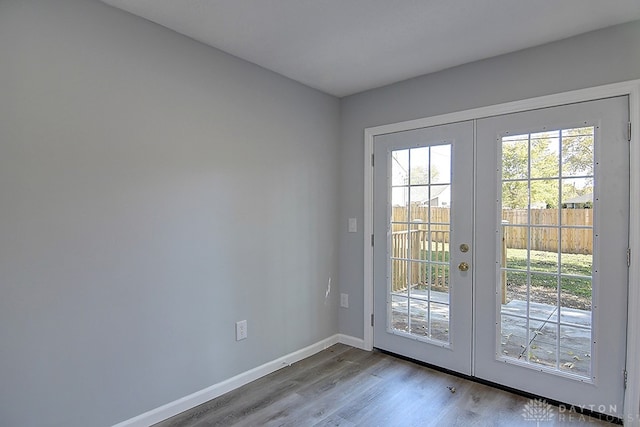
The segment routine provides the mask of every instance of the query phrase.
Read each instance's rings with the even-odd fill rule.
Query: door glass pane
[[[570,309],[584,310],[588,312],[583,315],[590,317],[591,304],[592,284],[591,278],[572,277],[567,275],[561,275],[561,303],[562,309],[568,313]]]
[[[528,163],[519,161],[527,156],[529,144],[528,135],[515,135],[517,136],[504,137],[502,140],[502,175],[503,181],[511,180],[524,179],[528,178]]]
[[[542,178],[555,177],[559,176],[559,131],[547,132],[531,134],[530,155],[531,169],[530,178]],[[518,161],[518,159],[513,160]]]
[[[506,271],[502,268],[501,277],[501,284],[503,285],[501,290],[502,300],[502,304],[501,309],[502,313],[522,316],[526,316],[527,312],[526,297],[528,289],[528,279],[526,271]]]
[[[430,191],[429,206],[436,208],[446,208],[450,206],[451,201],[450,184],[444,185],[430,185]]]
[[[567,129],[562,131],[562,176],[578,176],[593,177],[594,173],[594,127],[583,127],[579,128]]]
[[[430,323],[429,321],[430,328],[429,335],[432,339],[442,341],[449,341],[449,303],[442,303],[431,302],[430,305],[429,315]],[[437,299],[437,296],[432,299]]]
[[[412,260],[425,260],[428,258],[429,248],[429,235],[428,224],[418,224],[412,223],[410,226],[410,231],[408,236],[410,249],[407,257]]]
[[[585,178],[572,178],[562,179],[562,185],[561,204],[564,209],[591,209],[593,202],[593,177],[587,177]],[[572,224],[567,221],[563,222],[568,225]]]
[[[451,144],[446,144],[444,145],[436,145],[430,147],[431,155],[431,163],[430,170],[431,184],[451,184]]]
[[[404,209],[394,210],[393,212],[395,220],[404,222],[408,221],[409,216],[409,196],[408,187],[393,187],[391,190],[391,202],[393,207],[401,207]]]
[[[428,310],[428,302],[414,299],[412,299],[411,302],[410,312],[411,324],[411,333],[414,334],[427,337],[429,336],[429,324],[428,319],[429,315]]]
[[[501,328],[499,353],[504,357],[520,360],[524,350],[527,346],[528,340],[527,325],[523,318],[515,316],[506,315],[502,315],[500,324]]]
[[[401,295],[408,296],[408,282],[407,280],[408,262],[404,260],[400,260],[392,259],[391,262],[391,292],[396,295]]]
[[[585,228],[579,228],[567,227],[562,229],[561,242],[562,247],[561,272],[568,275],[574,275],[592,277],[592,256],[590,256],[593,245],[593,235],[591,227]],[[575,211],[577,217],[582,213]]]
[[[417,262],[411,261],[408,265],[410,278],[409,283],[409,292],[411,297],[416,298],[420,298],[425,296],[421,290],[425,289],[429,286],[428,279],[428,269],[429,263],[425,262]]]
[[[391,258],[401,258],[405,259],[409,257],[409,231],[408,224],[404,223],[392,223],[391,244]]]
[[[558,343],[557,336],[557,323],[545,321],[530,321],[529,328],[529,340],[526,346],[526,359],[533,364],[537,364],[552,368],[557,367],[557,347]]]
[[[516,180],[514,181],[503,181],[502,186],[502,201],[504,209],[509,209],[516,210],[521,214],[518,218],[520,223],[528,223],[529,221],[526,209],[529,205],[528,188],[528,181]]]
[[[535,228],[536,233],[531,234],[537,234],[537,238],[532,240],[539,245],[545,244],[545,250],[539,250],[533,251],[530,255],[531,259],[532,259],[529,265],[532,272],[537,272],[558,273],[559,267],[558,240],[558,228]]]
[[[529,314],[530,318],[543,319],[547,319],[557,315],[558,281],[558,276],[555,274],[541,274],[531,273],[528,275],[529,281],[528,294],[529,308]]]
[[[528,258],[526,252],[529,246],[529,228],[520,226],[511,226],[511,221],[519,221],[513,214],[513,210],[503,210],[503,217],[509,218],[509,220],[502,220],[502,237],[503,255],[505,259],[502,264],[502,267],[515,268],[526,268]]]
[[[449,239],[450,233],[448,224],[443,224],[439,225],[431,225],[430,235],[429,258],[431,261],[448,265],[449,259]]]
[[[391,298],[391,309],[392,329],[400,331],[407,331],[409,326],[409,322],[408,309],[409,308],[408,301],[409,301],[407,297],[393,295]]]
[[[560,370],[583,376],[591,376],[591,332],[590,328],[584,328],[567,326],[561,325],[560,330],[560,355],[559,366]]]
[[[591,325],[593,241],[593,194],[595,181],[593,153],[594,135],[592,126],[548,131],[504,137],[501,142],[502,180],[502,211],[499,238],[501,257],[499,271],[498,290],[501,297],[501,339],[497,349],[502,359],[523,362],[548,371],[591,377],[590,347],[592,331]]]
[[[418,223],[428,223],[430,194],[431,190],[431,186],[427,185],[420,185],[416,186],[411,186],[410,191],[411,209],[410,218],[411,222]]]
[[[552,180],[543,179],[530,182],[530,224],[545,225],[559,225],[558,213],[559,197],[559,180],[555,179]]]
[[[546,271],[547,261],[555,255],[557,256],[559,246],[558,237],[561,230],[557,227],[541,227],[537,226],[529,228],[529,246],[532,251],[529,255],[533,258],[533,262],[530,263],[532,269]],[[554,209],[547,209],[543,211],[557,211]]]
[[[392,332],[408,333],[422,339],[449,342],[449,255],[451,192],[451,145],[445,144],[391,152],[393,178],[391,182],[392,205],[391,222],[391,261],[390,290],[392,297],[390,325]]]
[[[391,168],[392,186],[406,186],[409,182],[409,150],[397,150],[392,152],[391,157]]]
[[[429,147],[422,147],[420,148],[415,148],[410,150],[410,172],[409,181],[412,186],[421,185],[426,185],[430,184],[430,164],[429,160],[430,156]],[[417,199],[413,199],[414,201],[418,201]]]
[[[444,294],[438,296],[437,300],[443,302],[448,302],[448,298],[447,294],[449,293],[449,267],[448,263],[436,264],[438,263],[433,263],[431,269],[430,285],[432,296],[439,292],[439,293]]]

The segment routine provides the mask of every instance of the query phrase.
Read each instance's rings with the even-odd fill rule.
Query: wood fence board
[[[508,248],[521,249],[527,249],[528,235],[530,229],[530,250],[548,251],[577,254],[593,254],[593,209],[587,209],[520,209],[503,209],[502,218],[505,223],[505,240]],[[444,243],[449,243],[450,217],[450,208],[415,206],[410,207],[392,207],[392,232],[424,230],[428,229],[427,223],[431,222],[431,231],[448,231],[443,234]],[[409,247],[406,241],[401,247]],[[528,223],[536,226],[527,228]]]

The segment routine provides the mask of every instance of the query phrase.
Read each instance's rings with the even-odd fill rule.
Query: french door
[[[374,172],[374,345],[379,348],[471,375],[472,303],[471,259],[473,211],[473,122],[463,122],[379,136],[375,138],[374,155],[379,165]]]
[[[599,412],[622,416],[626,346],[629,171],[629,145],[627,139],[628,97],[620,97],[478,120],[476,137],[486,145],[477,155],[477,163],[497,166],[477,169],[477,223],[486,225],[476,229],[476,238],[484,248],[476,253],[476,279],[478,292],[476,299],[476,345],[475,376],[564,402],[595,408]],[[525,161],[514,162],[514,157]]]
[[[618,97],[376,136],[374,142],[374,346],[448,369],[563,402],[622,417],[626,344],[626,319],[629,177],[629,148],[627,140],[628,97]]]

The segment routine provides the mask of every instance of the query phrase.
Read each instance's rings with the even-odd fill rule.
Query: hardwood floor
[[[526,420],[523,415],[528,398],[445,373],[377,351],[369,352],[338,344],[323,351],[156,425],[157,427],[254,426],[403,426],[536,426],[536,421]],[[549,422],[547,417],[540,419],[540,425],[549,426],[612,425],[603,421],[556,407],[552,407],[553,418]]]

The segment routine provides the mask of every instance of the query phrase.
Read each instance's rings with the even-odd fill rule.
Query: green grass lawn
[[[586,278],[561,277],[561,291],[568,294],[590,299],[592,287],[590,277],[592,273],[592,256],[580,254],[563,254],[559,266],[558,253],[539,251],[530,251],[531,263],[530,268],[531,274],[531,283],[533,287],[557,288],[557,277],[546,274],[536,274],[537,272],[546,273],[560,273],[569,275],[584,276]],[[508,248],[507,253],[507,267],[520,270],[527,270],[527,249],[514,249]],[[508,272],[507,279],[508,283],[519,286],[527,284],[527,274],[523,272]],[[429,257],[427,251],[422,251],[421,258],[427,260],[449,262],[448,244],[446,250],[437,257],[433,254]],[[445,273],[445,279],[448,284],[448,267]]]
[[[558,254],[552,252],[530,251],[530,257],[531,285],[556,289],[557,281],[555,276],[536,274],[536,272],[557,273],[584,276],[588,278],[561,277],[561,291],[570,294],[581,297],[591,298],[591,281],[588,277],[592,275],[592,256],[580,254],[562,254],[560,266],[558,260]],[[527,270],[527,249],[507,249],[507,268]],[[516,285],[526,285],[526,273],[514,272],[508,272],[507,282]]]

